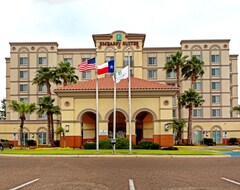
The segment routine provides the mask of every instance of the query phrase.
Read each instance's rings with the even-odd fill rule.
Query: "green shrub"
[[[56,147],[60,147],[60,140],[54,140],[54,146]]]
[[[94,142],[88,142],[84,143],[83,147],[85,148],[83,149],[96,149],[96,143]]]
[[[234,144],[238,143],[238,139],[234,137],[233,137],[229,139],[228,142],[230,145],[236,145]]]
[[[27,140],[27,145],[30,146],[36,146],[36,141],[34,140]]]
[[[116,149],[128,149],[129,147],[129,139],[125,138],[117,138],[116,141]]]
[[[203,144],[208,146],[212,146],[217,144],[216,143],[212,141],[214,140],[211,138],[204,138],[203,140]]]
[[[111,143],[111,139],[109,138],[107,139],[101,140],[99,143],[99,148],[102,149],[112,149],[113,147],[113,145]]]
[[[141,141],[137,148],[140,149],[156,149],[154,150],[159,149],[159,144],[144,140],[142,141]]]

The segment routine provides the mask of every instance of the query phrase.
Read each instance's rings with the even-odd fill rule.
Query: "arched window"
[[[217,126],[216,126],[212,128],[212,134],[213,142],[217,142],[215,143],[217,144],[221,143],[221,128]]]

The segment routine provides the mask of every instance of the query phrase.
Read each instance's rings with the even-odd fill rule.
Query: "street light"
[[[69,127],[69,125],[65,125],[65,131],[68,132],[69,132],[70,125]]]

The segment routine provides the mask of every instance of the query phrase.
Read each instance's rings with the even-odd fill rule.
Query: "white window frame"
[[[25,66],[28,65],[28,57],[20,57],[20,64],[21,66]]]
[[[212,83],[212,90],[220,90],[221,85],[220,82],[215,81],[213,82]]]
[[[47,65],[47,57],[38,57],[38,64],[41,65]]]
[[[47,92],[47,88],[46,84],[42,85],[39,85],[38,87],[38,91],[42,93],[46,93]]]
[[[170,71],[172,72],[166,72],[166,78],[176,78],[176,72],[174,71]]]
[[[28,103],[28,101],[29,101],[27,97],[20,97],[20,102],[23,102]]]
[[[20,92],[28,92],[28,84],[20,84],[19,89]]]
[[[219,77],[221,74],[220,68],[212,68],[211,71],[211,75],[215,77]]]
[[[202,117],[202,109],[193,109],[193,117]]]
[[[20,77],[20,79],[27,79],[28,77],[28,71],[20,71],[19,75]]]
[[[67,62],[71,64],[72,66],[72,58],[64,58],[64,62],[67,63]]]
[[[220,109],[216,108],[215,108],[213,109],[212,110],[212,117],[220,117],[221,113]]]
[[[87,80],[91,79],[91,71],[85,71],[83,72],[82,73],[82,78],[83,80]]]
[[[156,66],[157,64],[157,57],[148,57],[148,65],[152,66]]]
[[[200,91],[202,87],[202,83],[198,81],[196,82],[195,82],[193,87],[196,91]]]
[[[220,55],[218,54],[212,54],[211,57],[211,62],[214,63],[220,63]]]
[[[220,96],[221,95],[212,95],[212,103],[215,104],[219,104],[221,99]]]
[[[148,70],[148,79],[156,79],[157,77],[157,70]]]
[[[125,68],[128,64],[128,61],[129,57],[130,57],[130,67],[133,67],[133,57],[132,56],[128,56],[124,56],[123,64]]]

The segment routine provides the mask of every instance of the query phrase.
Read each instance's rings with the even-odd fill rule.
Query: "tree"
[[[54,144],[54,128],[53,115],[56,114],[56,115],[61,114],[59,106],[54,106],[53,102],[54,104],[55,99],[52,99],[51,96],[46,96],[42,98],[41,97],[39,104],[38,102],[39,107],[37,112],[38,114],[42,114],[46,113],[47,117],[48,125],[48,133],[49,145],[50,143],[52,147]]]
[[[167,130],[171,128],[174,130],[172,131],[178,135],[176,135],[176,139],[177,143],[175,144],[180,144],[181,146],[182,142],[182,136],[184,129],[184,128],[186,125],[186,123],[187,121],[183,119],[173,119],[172,122],[166,124],[167,128]]]
[[[240,114],[240,105],[236,106],[234,106],[231,111],[236,112],[237,112],[237,116],[238,115]]]
[[[51,96],[51,82],[56,83],[54,84],[59,84],[61,81],[56,77],[56,73],[55,69],[54,69],[50,67],[40,67],[36,72],[35,78],[33,80],[33,84],[37,84],[38,86],[45,85],[46,85],[47,89],[47,95]]]
[[[184,93],[182,93],[179,100],[180,104],[189,110],[188,119],[188,131],[187,140],[187,144],[192,144],[192,115],[193,109],[194,107],[198,107],[202,105],[203,102],[204,104],[204,100],[194,89],[190,88],[188,91],[184,91]]]
[[[173,54],[169,57],[171,58],[169,62],[165,63],[164,70],[166,70],[168,72],[175,72],[176,74],[177,84],[178,90],[177,94],[177,98],[179,101],[180,93],[180,86],[181,88],[180,81],[180,72],[183,65],[185,63],[188,56],[183,56],[181,51],[180,53],[179,51],[175,53],[177,54]],[[178,100],[178,119],[181,119],[181,106]]]
[[[66,143],[65,134],[66,131],[64,130],[62,126],[58,127],[55,131],[55,132],[57,135],[60,134],[60,143],[61,141],[61,134],[63,134],[64,145],[64,149],[66,147]]]
[[[189,61],[188,59],[184,65],[183,63],[183,66],[181,70],[182,75],[185,80],[189,79],[190,78],[193,86],[194,83],[195,85],[196,80],[200,77],[203,76],[204,72],[203,68],[204,64],[204,62],[199,59],[194,55]]]
[[[64,84],[62,85],[65,86],[69,83],[76,83],[78,80],[79,79],[77,75],[75,75],[75,68],[71,66],[72,65],[68,62],[60,62],[56,68],[55,69],[56,74],[57,78],[61,80],[61,79],[64,80],[60,82]]]
[[[1,119],[6,119],[6,99],[5,98],[1,100],[1,110],[2,108],[1,113]]]
[[[26,120],[26,116],[24,115],[29,114],[30,114],[36,110],[36,106],[35,103],[18,102],[14,100],[13,99],[10,103],[9,107],[15,112],[18,112],[20,115],[20,117],[19,117],[21,121],[20,126],[20,145],[22,148],[23,144],[23,131],[24,121]]]

